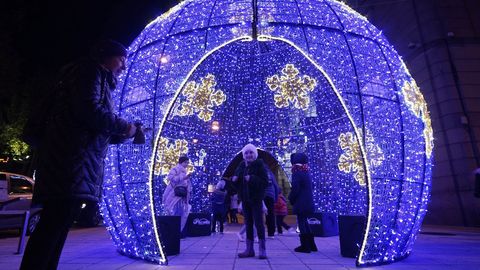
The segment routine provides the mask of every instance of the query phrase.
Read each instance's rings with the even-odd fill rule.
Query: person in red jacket
[[[295,231],[289,225],[284,222],[284,218],[288,215],[287,203],[286,199],[282,193],[282,189],[280,187],[279,189],[279,193],[277,199],[277,200],[274,205],[274,214],[276,219],[277,233],[282,236],[283,232],[282,227],[286,230],[290,232],[291,232]]]

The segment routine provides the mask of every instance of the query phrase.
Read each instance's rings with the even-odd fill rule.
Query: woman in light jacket
[[[167,177],[169,182],[163,194],[162,201],[164,205],[167,215],[180,216],[181,218],[181,231],[183,232],[189,213],[190,209],[189,201],[192,188],[189,176],[186,169],[189,163],[189,158],[185,156],[180,156],[178,163],[175,167],[171,169]],[[175,196],[175,187],[182,186],[187,188],[186,196]],[[184,236],[184,233],[181,234]]]

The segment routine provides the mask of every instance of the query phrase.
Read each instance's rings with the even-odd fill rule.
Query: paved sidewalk
[[[104,227],[72,230],[67,241],[60,261],[59,270],[84,269],[112,270],[155,269],[216,270],[233,269],[237,270],[248,269],[261,270],[266,269],[270,270],[325,269],[329,270],[346,269],[356,269],[354,259],[340,257],[338,237],[316,238],[316,242],[320,252],[308,254],[301,254],[293,252],[293,248],[298,245],[298,235],[288,234],[267,240],[267,246],[268,260],[260,260],[256,258],[238,259],[236,254],[244,249],[244,242],[239,242],[236,235],[239,226],[226,225],[225,234],[217,234],[207,237],[192,237],[181,241],[181,254],[169,257],[169,266],[161,266],[140,260],[132,259],[118,254]],[[416,270],[447,269],[476,270],[480,269],[480,229],[472,229],[445,227],[425,227],[419,236],[412,255],[403,261],[393,264],[379,267],[363,268],[364,269],[412,269]],[[2,233],[0,237],[0,269],[5,270],[18,269],[22,257],[14,254],[19,237],[12,233]],[[254,247],[258,251],[258,244]]]

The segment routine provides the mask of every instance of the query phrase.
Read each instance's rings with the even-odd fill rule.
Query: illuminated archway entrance
[[[152,175],[153,186],[165,186],[165,177],[180,155],[188,154],[192,160],[193,205],[191,210],[197,213],[209,208],[208,185],[217,182],[222,172],[242,147],[249,142],[268,150],[283,168],[289,167],[290,152],[303,151],[309,156],[317,211],[345,214],[366,214],[366,176],[361,145],[357,139],[355,127],[331,82],[317,66],[306,60],[302,53],[286,42],[275,40],[265,41],[239,40],[230,43],[213,52],[199,63],[179,90],[165,117],[157,138]],[[153,197],[155,212],[163,212],[160,192]],[[338,169],[340,163],[348,168],[356,166],[354,175]],[[339,139],[346,145],[344,149],[339,143]],[[346,160],[338,160],[342,153]]]
[[[271,152],[282,165],[292,151],[305,151],[318,168],[312,169],[315,178],[326,182],[314,183],[316,210],[338,209],[337,213],[367,213],[367,224],[357,263],[363,265],[389,263],[403,258],[410,253],[423,220],[430,195],[433,141],[433,131],[425,100],[402,60],[380,31],[359,14],[344,4],[333,0],[301,1],[273,0],[232,1],[186,0],[148,25],[130,46],[126,72],[112,97],[122,117],[132,120],[140,120],[154,131],[146,136],[149,143],[141,147],[128,144],[112,147],[106,161],[105,184],[102,210],[113,240],[121,253],[161,263],[167,263],[156,229],[155,216],[162,214],[161,197],[165,172],[175,164],[175,155],[187,153],[193,160],[192,168],[195,172],[194,211],[203,208],[208,203],[205,194],[209,181],[213,181],[244,144],[250,142]],[[281,93],[289,73],[300,81],[310,98],[307,106],[304,90],[291,95]],[[226,99],[215,90],[205,109],[200,110],[198,105],[206,104],[204,97],[193,102],[196,91],[215,82],[213,89],[221,90]],[[253,36],[264,42],[240,44],[240,40],[253,41]],[[309,91],[312,81],[304,76],[318,80],[314,91]],[[245,114],[246,105],[257,104],[250,114]],[[286,97],[290,97],[289,106],[284,106]],[[261,61],[252,56],[262,54]],[[238,137],[232,135],[237,127]]]

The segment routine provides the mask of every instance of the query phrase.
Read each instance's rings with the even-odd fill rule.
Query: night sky
[[[98,0],[44,0],[40,1],[22,0],[3,2],[0,11],[0,141],[0,157],[4,152],[5,147],[3,143],[6,139],[2,134],[6,126],[23,126],[22,122],[31,109],[33,103],[37,102],[51,86],[58,71],[62,66],[88,53],[89,47],[96,41],[103,38],[109,38],[119,41],[127,47],[140,33],[149,22],[180,2],[180,0],[110,0],[106,1]]]
[[[31,96],[40,95],[55,76],[61,66],[87,53],[90,45],[100,38],[109,38],[117,40],[127,46],[135,39],[148,23],[181,1],[179,0],[119,0],[115,1],[89,0],[75,0],[71,1],[51,0],[39,1],[17,0],[9,2],[8,6],[3,6],[0,10],[0,125],[13,121],[12,116],[13,112],[6,108],[11,106],[19,98],[23,100]]]
[[[3,10],[2,27],[7,27],[11,35],[13,48],[33,69],[56,68],[77,57],[86,51],[89,45],[99,38],[113,38],[128,46],[149,22],[180,1],[167,0],[136,1],[128,0],[107,1],[91,0],[76,0],[70,1],[48,0],[46,1],[31,1],[35,3],[24,1],[14,1],[13,6]]]

